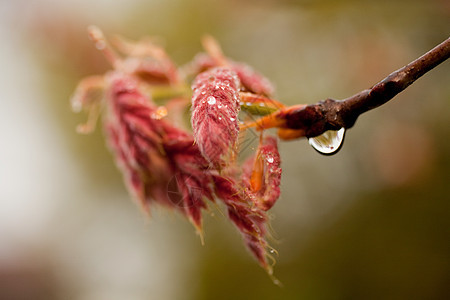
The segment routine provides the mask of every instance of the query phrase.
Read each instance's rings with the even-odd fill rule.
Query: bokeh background
[[[285,286],[276,286],[245,249],[238,233],[218,209],[211,215],[205,214],[206,245],[202,246],[191,225],[177,214],[155,208],[149,221],[130,200],[119,173],[105,147],[101,129],[88,136],[76,135],[75,126],[86,118],[70,111],[69,98],[79,80],[85,76],[105,72],[108,66],[87,38],[86,27],[95,23],[108,34],[118,33],[136,39],[145,35],[158,36],[178,64],[186,63],[201,49],[200,37],[208,32],[220,41],[226,54],[236,60],[247,62],[271,79],[276,86],[278,99],[288,104],[311,103],[327,98],[342,99],[368,87],[450,36],[450,3],[446,0],[376,1],[324,1],[126,0],[115,1],[97,0],[66,1],[38,0],[0,1],[0,251],[0,299],[85,299],[89,300],[142,299],[444,299],[450,290],[450,61],[428,73],[388,104],[362,116],[354,127],[348,131],[343,149],[335,156],[325,157],[314,151],[305,140],[284,143],[280,146],[283,162],[282,197],[272,211],[273,245],[279,252],[274,274]]]

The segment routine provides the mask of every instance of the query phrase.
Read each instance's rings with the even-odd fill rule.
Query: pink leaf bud
[[[235,151],[239,131],[238,118],[238,114],[240,109],[239,100],[239,81],[235,73],[227,68],[215,68],[198,75],[193,84],[192,111],[192,116],[191,121],[195,140],[203,156],[215,166],[219,166],[224,165],[226,156],[231,151]]]
[[[268,96],[272,95],[274,91],[274,88],[270,81],[265,77],[246,64],[242,63],[232,62],[231,65],[232,70],[235,71],[240,80],[243,87],[244,91],[248,91],[256,94]]]
[[[255,156],[249,158],[244,165],[242,177],[241,179],[244,185],[252,196],[258,207],[265,211],[269,210],[273,206],[280,196],[280,187],[282,170],[280,166],[281,162],[277,146],[277,141],[275,137],[267,136],[261,143]]]

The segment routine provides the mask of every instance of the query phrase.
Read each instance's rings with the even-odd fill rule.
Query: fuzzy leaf
[[[236,146],[239,130],[238,119],[238,115],[240,108],[238,97],[239,85],[239,81],[235,73],[229,69],[225,68],[214,68],[197,76],[193,84],[192,111],[192,116],[191,121],[195,140],[203,156],[217,168],[226,164],[226,155],[230,155],[230,151],[236,151]]]

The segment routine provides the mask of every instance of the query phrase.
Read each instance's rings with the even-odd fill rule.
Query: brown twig
[[[308,137],[312,137],[317,136],[328,130],[337,130],[341,128],[351,128],[361,114],[384,104],[406,88],[423,75],[450,57],[450,37],[443,42],[422,56],[396,71],[392,73],[384,79],[370,88],[362,91],[344,100],[339,100],[327,99],[300,109],[290,111],[285,117],[286,121],[286,127],[292,129],[303,129]]]

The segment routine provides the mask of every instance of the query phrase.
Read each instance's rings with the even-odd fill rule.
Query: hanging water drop
[[[209,96],[207,99],[208,104],[213,105],[216,103],[216,98],[212,96]]]
[[[342,146],[345,134],[345,128],[342,128],[336,131],[334,130],[325,131],[322,135],[308,139],[310,145],[317,151],[322,154],[327,155],[332,155],[338,152]]]

